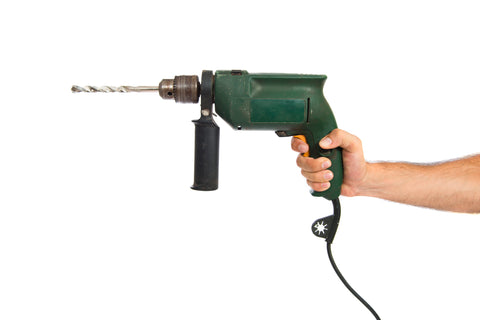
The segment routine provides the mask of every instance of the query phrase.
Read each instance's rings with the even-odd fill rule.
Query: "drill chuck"
[[[194,75],[192,76],[177,76],[173,79],[163,79],[160,83],[158,88],[160,96],[164,99],[173,99],[177,102],[182,103],[197,103],[199,99],[200,93],[200,85],[199,81],[198,76]]]

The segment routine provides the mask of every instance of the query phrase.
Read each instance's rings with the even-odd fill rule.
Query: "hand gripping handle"
[[[341,192],[341,186],[343,182],[343,169],[342,150],[341,148],[329,149],[324,149],[320,148],[319,143],[320,140],[316,141],[313,135],[295,135],[295,137],[300,139],[305,142],[309,145],[309,152],[302,154],[306,157],[311,157],[315,158],[324,157],[328,158],[331,162],[331,167],[327,169],[333,172],[333,178],[330,182],[330,188],[324,191],[320,192],[311,190],[311,195],[318,197],[323,197],[329,200],[335,199],[339,197]]]

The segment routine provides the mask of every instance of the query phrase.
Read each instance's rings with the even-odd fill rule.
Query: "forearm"
[[[367,173],[363,182],[358,189],[357,195],[376,197],[397,202],[443,210],[461,212],[480,213],[480,155],[442,163],[423,165],[407,163],[367,163]]]

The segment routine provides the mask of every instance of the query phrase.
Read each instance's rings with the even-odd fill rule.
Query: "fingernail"
[[[321,189],[325,190],[329,188],[330,187],[330,183],[328,182],[324,182],[326,183],[321,183]]]
[[[331,162],[329,160],[325,160],[322,164],[321,167],[322,165],[322,169],[325,169],[331,166]]]
[[[308,151],[308,147],[305,145],[303,144],[298,147],[298,148],[301,153],[304,153]]]
[[[321,146],[323,147],[327,147],[332,144],[332,140],[328,137],[326,137],[322,139],[320,143]]]
[[[325,179],[329,180],[333,178],[333,173],[329,171],[330,172],[325,173],[324,176]]]

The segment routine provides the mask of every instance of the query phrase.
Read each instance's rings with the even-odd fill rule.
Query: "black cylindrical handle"
[[[220,130],[210,114],[210,116],[203,116],[198,120],[193,121],[195,125],[195,152],[194,175],[194,182],[191,188],[195,190],[208,191],[215,190],[218,188],[219,154],[219,138]]]

